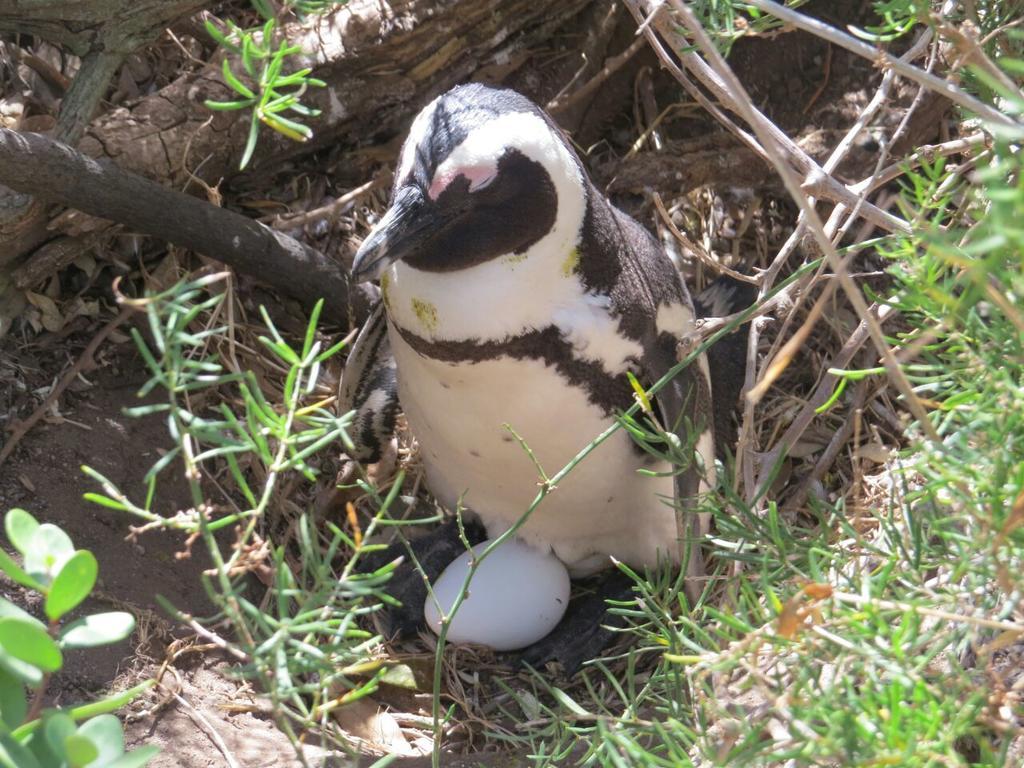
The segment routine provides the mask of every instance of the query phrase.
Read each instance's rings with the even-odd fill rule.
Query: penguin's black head
[[[528,99],[512,90],[498,90],[475,84],[456,87],[433,101],[417,115],[401,151],[389,208],[356,253],[352,276],[356,282],[379,278],[390,265],[400,260],[421,271],[451,273],[501,256],[524,254],[555,227],[567,198],[580,199],[584,176],[581,164],[551,119]]]

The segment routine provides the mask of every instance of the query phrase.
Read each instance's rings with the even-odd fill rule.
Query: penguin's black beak
[[[425,199],[421,190],[414,186],[406,186],[398,191],[389,209],[363,242],[355,255],[352,272],[352,282],[357,283],[378,279],[390,265],[417,250],[438,224],[438,217],[434,207]]]

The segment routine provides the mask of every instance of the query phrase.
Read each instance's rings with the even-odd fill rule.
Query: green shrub
[[[111,644],[127,638],[136,627],[133,615],[120,611],[91,614],[66,623],[63,619],[90,595],[97,581],[97,560],[89,550],[76,550],[67,534],[56,525],[38,522],[30,513],[18,508],[10,510],[4,519],[7,538],[24,559],[21,565],[0,549],[0,570],[21,586],[41,594],[47,623],[35,618],[5,598],[0,598],[0,765],[4,768],[133,768],[146,764],[158,751],[156,747],[148,746],[126,753],[121,723],[112,713],[152,685],[151,681],[88,704],[43,709],[47,686],[53,675],[63,668],[65,651]]]

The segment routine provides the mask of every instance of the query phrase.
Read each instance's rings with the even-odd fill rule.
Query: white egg
[[[570,580],[565,565],[550,552],[544,553],[512,537],[482,561],[469,584],[467,597],[454,616],[447,637],[452,643],[471,643],[485,645],[497,651],[509,651],[523,648],[543,638],[558,624],[567,609],[570,592]],[[436,633],[440,633],[441,619],[439,607],[447,612],[452,608],[469,572],[471,557],[483,551],[491,542],[485,541],[460,556],[449,565],[432,586],[434,598],[428,596],[424,609],[425,622]]]

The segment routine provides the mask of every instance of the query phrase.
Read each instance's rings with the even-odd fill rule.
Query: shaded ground
[[[200,582],[201,558],[177,558],[182,543],[180,537],[152,531],[129,541],[131,518],[83,500],[83,493],[97,490],[94,482],[78,470],[83,463],[92,466],[137,498],[145,491],[141,479],[169,442],[165,424],[158,418],[133,419],[123,415],[123,408],[139,404],[135,395],[145,376],[130,340],[107,349],[105,366],[87,376],[92,383],[62,399],[60,413],[32,431],[0,473],[0,510],[23,506],[41,521],[57,524],[69,534],[77,547],[90,549],[99,561],[99,579],[95,593],[76,613],[123,609],[135,614],[139,627],[129,640],[110,646],[68,653],[65,670],[51,685],[52,703],[65,705],[95,698],[112,686],[123,689],[153,674],[154,662],[163,661],[167,645],[184,632],[174,630],[154,598],[160,594],[176,606],[201,615],[210,609]],[[19,383],[31,387],[51,379],[58,371],[44,372],[32,350],[5,350],[5,362],[24,374]],[[207,743],[192,762],[186,753],[172,749],[151,764],[157,766],[209,766]],[[160,497],[166,514],[173,506],[188,504],[185,484],[168,480]],[[41,609],[38,598],[5,581],[3,593],[37,614]],[[172,744],[193,741],[197,734],[183,734],[179,729],[154,738]],[[141,725],[128,733],[145,738]],[[6,384],[15,385],[13,374]]]
[[[196,559],[180,559],[175,556],[182,543],[162,533],[147,533],[132,541],[125,541],[133,521],[126,516],[83,500],[83,493],[97,490],[95,482],[78,470],[82,464],[90,465],[139,499],[144,492],[143,475],[159,457],[161,449],[169,443],[165,425],[159,418],[131,419],[121,412],[126,407],[138,404],[135,393],[143,380],[140,364],[130,341],[111,354],[109,364],[89,376],[95,385],[64,400],[59,423],[44,423],[30,433],[0,475],[0,505],[4,510],[20,505],[42,521],[58,524],[70,535],[77,547],[90,549],[98,558],[100,573],[93,609],[120,603],[135,613],[161,612],[154,595],[161,594],[174,604],[201,614],[210,608],[198,579],[202,564]],[[94,694],[104,688],[124,664],[131,649],[123,644],[111,648],[97,649],[72,656],[67,667],[75,671],[62,680],[62,694]],[[188,503],[183,483],[168,482],[160,499],[167,507]],[[144,619],[140,622],[145,630],[163,630]]]
[[[74,615],[112,609],[128,610],[138,618],[138,628],[130,639],[115,645],[68,653],[64,670],[50,685],[51,702],[64,705],[91,700],[112,688],[121,690],[158,674],[163,660],[173,658],[173,668],[163,674],[164,686],[138,700],[128,709],[126,735],[130,745],[157,744],[164,752],[148,764],[154,768],[198,768],[226,764],[219,742],[240,766],[255,768],[296,764],[292,747],[261,710],[257,699],[223,674],[227,664],[218,652],[192,642],[187,631],[174,627],[156,601],[158,594],[180,609],[201,616],[211,609],[199,578],[206,559],[203,548],[195,548],[195,557],[181,557],[182,541],[179,535],[151,531],[129,539],[132,518],[83,500],[83,493],[97,490],[94,482],[78,470],[83,463],[93,467],[135,498],[144,495],[143,476],[169,442],[166,426],[159,417],[129,418],[122,409],[140,404],[135,394],[146,377],[133,343],[127,340],[107,350],[105,366],[87,376],[92,383],[63,399],[59,416],[33,430],[0,472],[0,510],[23,506],[41,521],[57,524],[69,534],[77,547],[90,549],[98,558],[100,575],[95,593]],[[31,354],[5,349],[4,361],[27,374],[22,380],[28,387],[47,379]],[[162,488],[158,511],[168,515],[189,502],[185,483],[168,478]],[[41,614],[41,599],[3,579],[3,594],[37,615]]]

